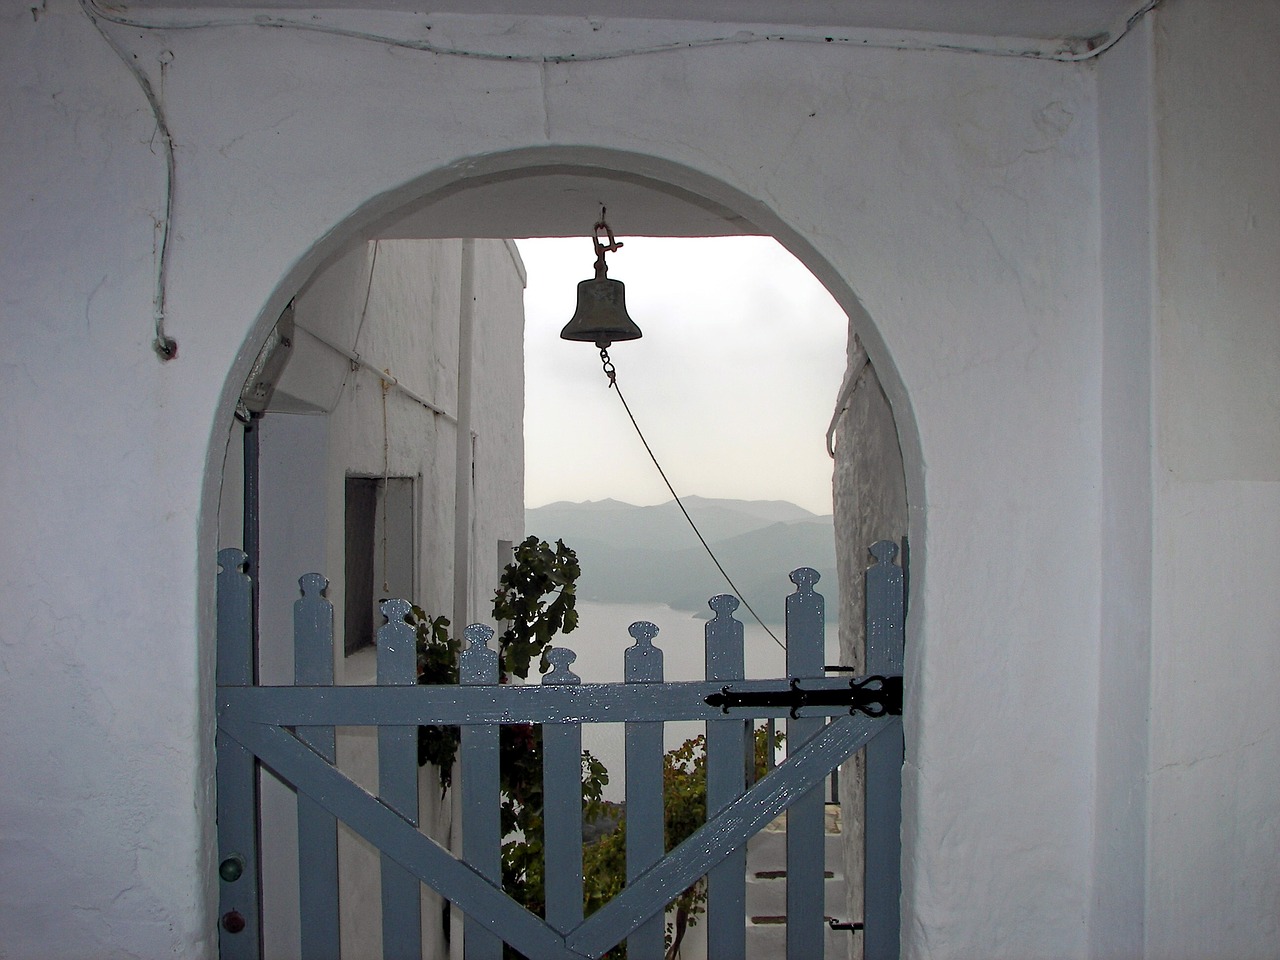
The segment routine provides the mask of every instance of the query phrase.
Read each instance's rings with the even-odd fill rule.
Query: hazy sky
[[[683,239],[628,237],[618,233],[624,248],[608,255],[609,277],[625,283],[628,313],[645,334],[641,340],[615,344],[610,350],[620,385],[646,437],[680,496],[790,500],[816,513],[830,513],[832,463],[825,450],[825,435],[844,370],[847,323],[842,311],[808,270],[771,238]],[[574,312],[577,282],[592,276],[594,253],[590,237],[517,241],[529,275],[526,293],[526,504],[531,507],[558,500],[616,499],[643,505],[671,499],[607,381],[594,345],[560,340],[558,333]]]

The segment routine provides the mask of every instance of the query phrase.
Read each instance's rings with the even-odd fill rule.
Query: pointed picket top
[[[405,599],[393,598],[380,602],[380,609],[387,621],[377,632],[376,643],[378,654],[378,683],[383,684],[401,684],[416,683],[416,630],[405,620],[412,610],[412,605]]]
[[[821,578],[820,572],[810,567],[801,567],[792,571],[789,576],[790,581],[797,586],[797,592],[804,593],[812,593],[814,587]]]
[[[464,636],[467,642],[459,657],[459,668],[460,682],[464,684],[496,684],[499,680],[499,653],[489,648],[488,644],[495,634],[494,629],[484,624],[474,623],[464,627]]]
[[[708,601],[708,605],[715,613],[715,619],[731,618],[733,613],[739,608],[740,602],[736,596],[729,594],[721,594],[713,597]]]
[[[825,675],[823,668],[824,649],[825,599],[813,589],[820,579],[820,572],[810,567],[801,567],[792,571],[789,578],[797,590],[786,597],[785,610],[787,637],[787,673],[792,677],[821,677]]]
[[[330,580],[321,574],[313,572],[302,575],[298,582],[303,599],[313,599],[326,596]]]
[[[710,599],[707,604],[716,614],[704,627],[705,655],[705,677],[709,680],[741,680],[744,676],[744,626],[733,615],[740,605],[738,598],[729,594],[721,594]]]
[[[248,563],[248,556],[246,552],[239,548],[232,547],[219,550],[217,556],[217,560],[221,573],[239,572],[245,573]]]
[[[663,651],[652,643],[660,630],[654,623],[647,621],[636,621],[629,626],[628,632],[636,642],[624,651],[624,678],[626,682],[661,682],[663,678]]]
[[[567,647],[551,647],[546,654],[552,666],[551,670],[542,677],[542,684],[572,685],[581,683],[581,678],[570,670],[570,666],[577,658],[576,653]]]
[[[870,546],[869,551],[879,564],[891,564],[895,559],[899,551],[898,545],[894,541],[888,540],[881,540]]]

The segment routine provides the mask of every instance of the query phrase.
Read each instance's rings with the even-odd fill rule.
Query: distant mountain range
[[[578,586],[579,599],[610,603],[663,603],[675,608],[710,615],[706,601],[715,594],[735,592],[723,580],[674,501],[655,506],[637,506],[613,500],[580,503],[558,502],[526,511],[526,532],[553,543],[559,538],[576,551],[583,571]],[[787,501],[748,501],[686,497],[684,505],[724,567],[759,615],[769,623],[783,623],[785,596],[794,590],[787,574],[798,566],[817,568],[824,579],[818,590],[834,597],[835,569],[833,517],[817,515]],[[838,605],[830,599],[826,608],[831,620]]]

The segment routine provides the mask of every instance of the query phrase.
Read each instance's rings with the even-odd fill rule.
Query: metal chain
[[[616,389],[616,370],[609,356],[607,348],[601,348],[600,353],[603,369],[609,381],[609,386]]]

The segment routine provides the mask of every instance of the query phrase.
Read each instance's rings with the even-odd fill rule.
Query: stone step
[[[786,869],[786,840],[785,831],[777,831],[767,828],[755,836],[748,844],[748,873],[772,872]],[[843,855],[843,844],[842,835],[838,833],[827,833],[825,840],[825,856],[828,870],[842,871]]]
[[[786,924],[763,924],[761,925],[749,925],[747,929],[747,960],[779,960],[786,957]],[[824,960],[848,960],[852,937],[847,931],[828,929],[824,934]]]
[[[746,914],[748,919],[760,916],[774,917],[786,915],[786,885],[785,876],[764,878],[749,875],[746,884]],[[824,910],[826,916],[843,919],[847,910],[845,877],[829,871],[824,888]]]
[[[786,817],[785,813],[748,842],[746,900],[747,930],[747,957],[756,960],[786,956]],[[843,842],[838,806],[828,805],[826,809],[826,827],[825,852],[827,877],[824,886],[824,914],[844,920],[847,912],[845,879],[843,875]],[[852,940],[849,931],[828,929],[824,934],[824,955],[827,960],[847,960]]]
[[[786,814],[785,812],[752,838],[748,844],[748,873],[786,870]],[[843,859],[843,840],[840,821],[840,807],[830,804],[825,807],[826,818],[825,856],[828,870],[842,871]]]

